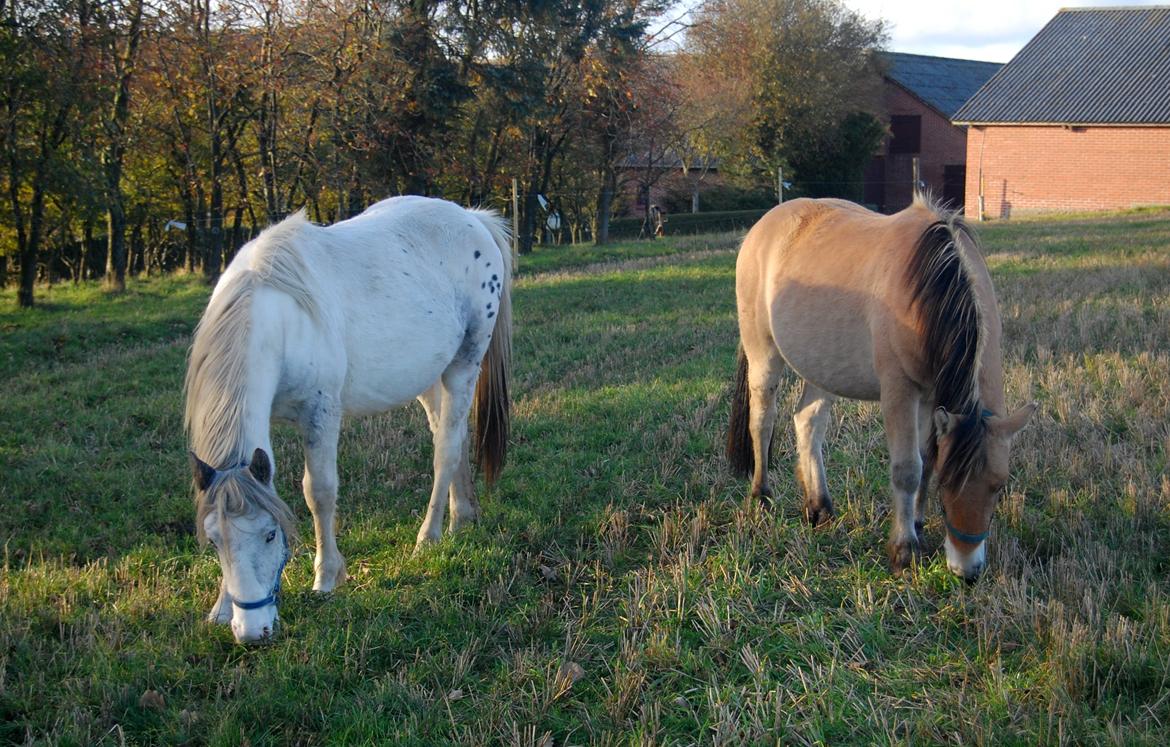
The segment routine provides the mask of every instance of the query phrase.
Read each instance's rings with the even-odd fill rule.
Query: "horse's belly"
[[[789,365],[803,378],[824,390],[841,397],[864,400],[877,400],[880,396],[880,386],[874,363],[874,345],[862,301],[824,291],[791,288],[776,294],[772,310],[772,333],[779,351]]]
[[[401,304],[381,315],[374,310],[351,318],[347,336],[347,375],[342,396],[344,409],[351,414],[372,414],[406,404],[433,386],[455,358],[466,335],[468,321],[453,295],[444,302],[434,301],[428,304]]]

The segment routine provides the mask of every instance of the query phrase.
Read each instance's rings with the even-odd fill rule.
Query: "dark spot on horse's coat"
[[[481,256],[481,252],[478,250],[477,249],[474,253],[474,258],[477,259]]]
[[[490,261],[489,263],[488,261],[485,266],[488,267],[492,266],[491,265]]]
[[[494,316],[495,312],[490,312],[487,314],[487,318],[491,318]]]
[[[498,276],[495,274],[493,274],[491,279],[493,280],[491,281],[498,281]]]
[[[489,311],[492,307],[492,303],[489,302],[486,307]]]
[[[403,275],[407,277],[411,277],[410,273],[405,271],[403,271]]]
[[[486,282],[482,282],[484,283],[481,283],[481,289],[484,289],[486,286]]]

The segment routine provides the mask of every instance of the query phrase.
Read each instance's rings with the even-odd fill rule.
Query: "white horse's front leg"
[[[426,515],[418,533],[416,548],[440,541],[449,493],[460,476],[461,465],[467,461],[467,423],[478,367],[461,367],[444,372],[440,388],[440,405],[438,409],[437,426],[434,430],[434,481]]]
[[[233,612],[232,611],[231,598],[227,590],[225,581],[221,579],[220,589],[216,600],[207,617],[208,623],[226,625],[231,622]]]
[[[336,505],[338,493],[337,448],[340,426],[340,408],[322,403],[303,427],[305,462],[303,485],[305,500],[313,515],[316,545],[314,591],[329,592],[346,579],[345,562],[336,545]]]

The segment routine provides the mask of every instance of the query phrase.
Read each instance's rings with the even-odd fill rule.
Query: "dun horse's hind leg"
[[[304,496],[313,516],[316,545],[314,591],[329,592],[346,579],[345,562],[336,545],[336,505],[338,493],[337,449],[340,427],[340,408],[320,405],[302,426],[305,457],[305,469],[303,479]]]
[[[803,490],[805,498],[804,509],[806,518],[814,527],[831,520],[833,514],[833,506],[828,491],[823,459],[823,443],[831,417],[831,409],[836,397],[805,381],[801,398],[793,418],[795,427],[797,450],[796,477]]]
[[[448,506],[451,513],[449,531],[455,531],[479,518],[479,506],[474,493],[474,485],[467,447],[461,450],[461,460],[457,474],[452,480],[449,490]],[[441,402],[441,383],[437,383],[418,398],[427,415],[429,426],[433,436],[437,434],[440,424]]]
[[[892,493],[892,524],[887,547],[892,570],[897,573],[909,568],[921,552],[918,533],[915,526],[917,510],[916,504],[923,473],[923,461],[920,454],[919,423],[919,400],[917,392],[907,383],[901,381],[882,385],[881,405],[890,459],[890,478]]]
[[[768,505],[773,495],[768,478],[769,459],[777,411],[777,399],[778,383],[785,364],[772,345],[763,360],[754,360],[748,355],[749,423],[754,463],[754,468],[751,486],[751,496],[761,498]]]
[[[441,379],[437,426],[434,432],[434,481],[426,515],[417,537],[416,548],[440,540],[449,492],[459,479],[461,470],[467,470],[468,420],[476,378],[479,372],[478,365],[464,365],[454,364],[444,372]]]

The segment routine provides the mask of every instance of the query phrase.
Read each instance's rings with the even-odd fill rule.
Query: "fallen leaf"
[[[165,698],[157,690],[149,689],[142,693],[139,700],[139,707],[143,709],[161,710],[165,709]]]
[[[447,695],[447,699],[450,701],[456,701],[461,700],[464,696],[464,692],[460,689],[452,689]]]

